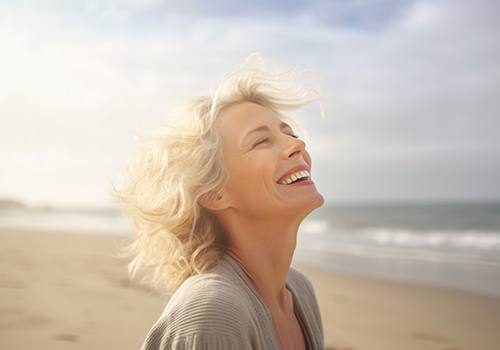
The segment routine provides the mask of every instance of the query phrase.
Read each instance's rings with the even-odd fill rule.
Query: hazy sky
[[[500,39],[500,7],[498,1],[279,1],[269,5],[267,1],[242,2],[226,1],[95,0],[62,1],[1,1],[0,9],[0,197],[13,197],[32,203],[109,205],[110,184],[119,180],[135,144],[134,136],[150,132],[167,118],[173,107],[189,95],[208,93],[223,76],[242,62],[249,53],[258,52],[271,63],[315,69],[324,98],[326,118],[321,120],[318,103],[294,114],[309,132],[308,146],[313,158],[313,175],[319,189],[329,201],[417,199],[500,199]]]

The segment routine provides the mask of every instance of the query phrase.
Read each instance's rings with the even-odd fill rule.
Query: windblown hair
[[[257,55],[248,56],[245,63],[222,80],[217,87],[213,96],[198,96],[190,99],[176,114],[176,124],[167,124],[159,128],[153,136],[143,139],[136,155],[128,167],[128,183],[118,190],[115,186],[112,194],[114,200],[124,205],[124,209],[130,216],[136,234],[130,243],[121,248],[121,257],[133,258],[128,262],[128,271],[131,278],[136,279],[162,293],[171,294],[189,277],[202,272],[216,265],[227,248],[227,240],[214,215],[197,202],[204,193],[208,200],[214,200],[224,189],[229,177],[224,166],[222,140],[214,124],[221,113],[231,105],[247,102],[251,102],[270,108],[296,127],[301,128],[293,120],[281,114],[281,110],[294,110],[320,98],[317,89],[298,84],[294,78],[306,70],[289,69],[272,71],[264,69],[263,60]]]

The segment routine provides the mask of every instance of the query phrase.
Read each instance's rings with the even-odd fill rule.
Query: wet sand
[[[24,232],[11,230],[0,232],[0,349],[139,349],[147,332],[160,315],[168,299],[129,281],[124,261],[112,257],[119,245],[124,241],[124,237],[71,233]],[[305,273],[314,285],[322,315],[327,349],[376,350],[492,350],[500,348],[500,299],[482,296],[450,289],[426,287],[368,279],[336,273],[298,264],[296,268]]]

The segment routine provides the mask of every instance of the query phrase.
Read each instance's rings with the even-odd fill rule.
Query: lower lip
[[[314,184],[314,182],[313,181],[308,179],[309,180],[305,180],[291,184],[287,185],[283,185],[281,184],[279,185],[286,186],[305,186]]]

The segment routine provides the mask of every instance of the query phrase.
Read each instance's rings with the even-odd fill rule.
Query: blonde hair
[[[140,278],[140,283],[148,285],[163,293],[172,294],[187,278],[215,266],[227,248],[227,241],[214,215],[197,202],[203,194],[210,201],[220,194],[227,183],[228,175],[224,166],[222,140],[214,124],[222,111],[232,105],[245,102],[252,102],[269,108],[277,112],[295,126],[299,126],[293,120],[282,115],[279,111],[296,109],[315,100],[319,100],[319,93],[316,89],[297,84],[294,78],[306,70],[289,69],[272,71],[264,68],[263,61],[258,54],[249,55],[244,64],[224,78],[219,84],[213,96],[198,96],[191,99],[176,115],[178,123],[162,126],[152,137],[144,139],[128,170],[129,183],[119,190],[114,186],[113,196],[116,201],[124,204],[126,212],[130,215],[136,234],[131,243],[122,248],[122,257],[133,257],[128,264],[128,272],[132,279]]]

